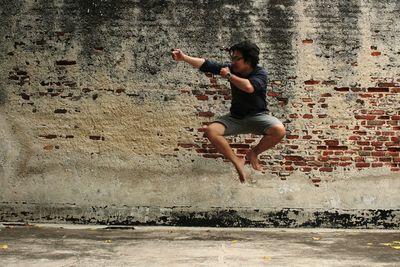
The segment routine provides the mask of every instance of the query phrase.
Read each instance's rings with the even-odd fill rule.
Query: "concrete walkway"
[[[244,266],[324,266],[370,266],[400,267],[400,231],[374,230],[291,229],[248,229],[161,227],[107,228],[103,226],[45,225],[19,226],[3,223],[0,227],[0,266],[105,266]]]

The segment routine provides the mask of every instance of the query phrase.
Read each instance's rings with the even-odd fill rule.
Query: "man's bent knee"
[[[223,136],[225,131],[225,127],[224,125],[220,123],[214,122],[207,126],[205,133],[206,137],[209,138],[215,136]]]
[[[276,124],[267,130],[266,134],[271,135],[277,138],[281,139],[286,135],[286,131],[284,125],[282,124]]]

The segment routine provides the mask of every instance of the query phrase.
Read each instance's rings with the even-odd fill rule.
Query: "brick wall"
[[[132,206],[242,206],[260,207],[271,206],[337,208],[398,208],[398,200],[391,190],[398,188],[400,169],[400,116],[399,19],[400,5],[395,0],[379,1],[227,1],[188,2],[184,1],[32,1],[3,2],[1,11],[0,50],[0,178],[4,185],[0,192],[0,202],[73,203],[97,206],[101,203]],[[269,76],[267,100],[272,114],[280,119],[287,127],[287,136],[279,145],[260,156],[263,168],[261,173],[251,172],[251,186],[238,189],[238,181],[230,163],[215,150],[204,136],[205,127],[217,116],[228,113],[231,98],[228,83],[218,76],[200,73],[188,66],[171,61],[170,50],[177,47],[190,54],[220,61],[229,60],[224,48],[246,38],[255,41],[261,48],[261,64],[268,69]],[[243,155],[261,138],[252,134],[227,138],[237,154]],[[388,190],[389,202],[376,187],[370,191],[359,186],[362,181],[370,189],[376,183],[375,176]],[[356,197],[347,194],[346,185],[356,190]]]

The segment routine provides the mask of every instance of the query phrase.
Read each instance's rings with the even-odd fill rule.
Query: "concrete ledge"
[[[51,205],[31,203],[8,203],[2,202],[0,206],[0,221],[15,222],[56,223],[91,224],[122,225],[148,225],[181,226],[222,227],[253,227],[268,228],[275,227],[298,228],[309,228],[313,227],[332,228],[379,229],[400,229],[400,209],[392,210],[376,209],[372,210],[312,209],[290,208],[262,208],[256,209],[248,207],[213,207],[205,208],[192,206],[188,207],[183,206],[167,207],[150,207],[140,206],[136,207],[120,206],[80,206],[73,204],[57,204]]]

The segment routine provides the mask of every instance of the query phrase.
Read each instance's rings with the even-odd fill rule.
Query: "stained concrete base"
[[[3,223],[0,227],[0,266],[138,266],[308,266],[386,266],[400,266],[400,230],[359,230],[301,229],[198,228],[180,227],[120,227],[59,225],[19,225]]]

